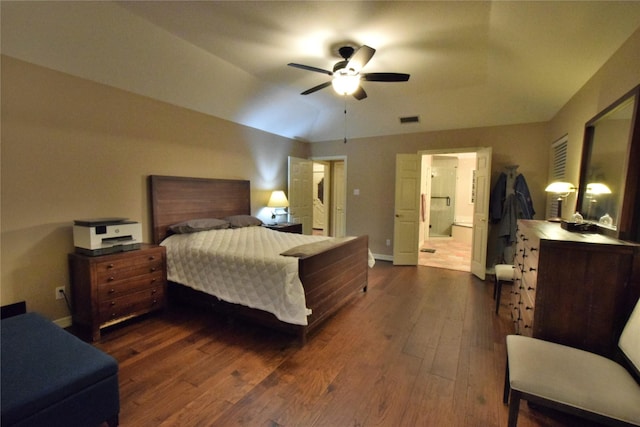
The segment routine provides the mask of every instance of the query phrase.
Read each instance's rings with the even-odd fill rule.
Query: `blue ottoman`
[[[36,313],[27,313],[0,321],[1,378],[1,409],[0,420],[2,427],[13,426],[55,426],[66,427],[71,426],[96,427],[106,422],[111,426],[117,426],[119,409],[118,365],[115,359],[69,333]]]

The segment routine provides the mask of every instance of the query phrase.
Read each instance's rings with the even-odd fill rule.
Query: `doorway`
[[[325,180],[326,168],[325,164],[317,162],[313,162],[313,200],[312,231],[312,235],[325,235],[328,229],[328,197],[324,196],[330,196],[329,192],[325,193]]]
[[[476,165],[476,152],[466,153],[440,153],[436,155],[423,155],[423,164],[428,166],[422,169],[423,191],[422,197],[423,209],[428,210],[428,215],[423,216],[426,221],[420,241],[418,265],[465,271],[471,271],[471,259],[473,230],[474,194],[474,173]]]
[[[420,250],[428,230],[430,210],[431,180],[423,177],[430,176],[432,156],[437,155],[464,153],[476,153],[475,168],[472,175],[471,183],[468,187],[473,208],[471,227],[472,236],[470,272],[483,281],[486,276],[486,264],[489,210],[489,193],[492,147],[479,147],[454,150],[431,150],[410,154],[396,153],[396,172],[395,183],[393,265],[418,265]]]
[[[313,179],[314,188],[313,213],[313,225],[312,234],[336,237],[343,237],[346,233],[346,184],[345,171],[346,161],[342,159],[331,159],[321,160],[315,159],[313,165],[314,176]]]
[[[289,157],[289,191],[290,211],[293,222],[299,222],[303,224],[303,234],[309,234],[336,237],[343,237],[346,233],[346,158],[319,158],[313,160]]]

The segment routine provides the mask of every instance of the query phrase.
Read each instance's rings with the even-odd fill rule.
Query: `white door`
[[[477,151],[475,179],[475,197],[473,221],[472,253],[471,258],[471,273],[483,280],[485,279],[487,254],[488,220],[491,171],[491,164],[492,148],[481,148]]]
[[[420,178],[420,157],[416,154],[397,154],[396,159],[395,217],[394,225],[393,265],[417,265],[418,261],[419,222]]]
[[[313,162],[310,160],[292,157],[289,157],[289,165],[288,163],[289,175],[288,189],[289,197],[289,210],[291,219],[302,224],[303,234],[312,235],[313,207]]]
[[[334,211],[333,232],[332,236],[337,237],[342,237],[346,235],[346,212],[345,208],[346,200],[346,195],[344,173],[344,162],[338,161],[334,163],[333,185],[334,191],[333,193],[334,197]]]

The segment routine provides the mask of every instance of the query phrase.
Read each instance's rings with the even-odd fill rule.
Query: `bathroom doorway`
[[[421,217],[425,220],[422,237],[420,241],[419,265],[451,269],[462,271],[471,271],[471,259],[473,228],[475,171],[476,163],[476,152],[467,153],[446,153],[423,156],[423,165],[428,166],[422,168],[423,192],[421,196],[422,209],[428,211]]]

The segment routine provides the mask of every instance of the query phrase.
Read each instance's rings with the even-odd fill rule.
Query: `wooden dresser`
[[[100,329],[131,318],[166,307],[166,249],[162,246],[143,244],[141,249],[94,257],[73,253],[68,256],[70,270],[71,288],[73,299],[73,325],[81,331],[88,331],[93,342],[100,339]]]
[[[576,347],[610,357],[614,354],[621,331],[640,293],[640,246],[597,234],[584,234],[566,231],[558,223],[530,220],[518,220],[518,237],[515,260],[515,278],[510,307],[516,333]]]

